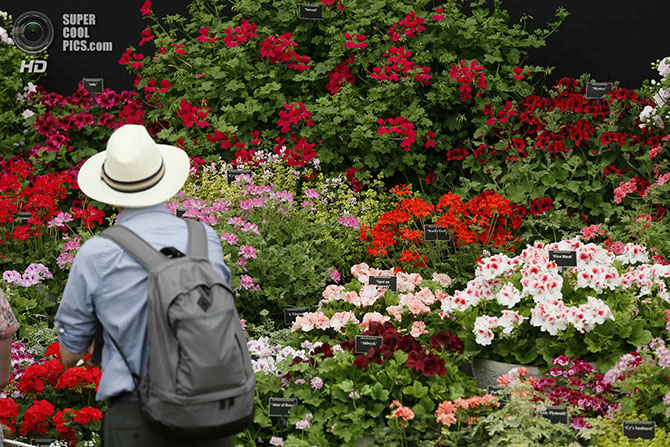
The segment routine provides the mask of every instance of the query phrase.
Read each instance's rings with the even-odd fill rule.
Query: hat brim
[[[188,156],[184,150],[172,146],[157,144],[156,146],[162,156],[165,167],[164,177],[155,185],[147,190],[131,193],[114,190],[101,179],[102,167],[107,155],[105,150],[91,157],[81,166],[77,179],[81,191],[87,196],[97,201],[111,205],[128,208],[136,208],[152,206],[167,201],[179,191],[187,180],[190,169],[190,164]]]

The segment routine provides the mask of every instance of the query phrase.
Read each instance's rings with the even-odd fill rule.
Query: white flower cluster
[[[278,375],[278,365],[283,360],[297,356],[305,358],[306,354],[305,350],[296,350],[289,346],[270,345],[268,337],[262,337],[255,340],[249,340],[247,344],[252,360],[252,364],[254,372],[262,372],[268,375]]]
[[[648,105],[644,107],[640,114],[639,119],[641,122],[640,127],[643,128],[655,125],[661,128],[665,127],[664,122],[664,118],[658,114],[657,108],[662,107],[667,104],[670,99],[670,89],[662,87],[667,84],[667,82],[670,75],[670,57],[667,57],[657,62],[657,70],[662,79],[660,83],[653,80],[651,84],[658,88],[653,96],[653,100],[656,106]]]
[[[649,295],[654,289],[662,299],[670,302],[670,298],[665,281],[670,275],[670,266],[650,264],[647,250],[642,245],[628,244],[615,253],[592,243],[585,244],[578,238],[545,245],[539,242],[527,247],[520,255],[513,258],[500,254],[482,259],[477,267],[474,279],[468,282],[465,288],[441,300],[442,317],[457,311],[462,312],[484,301],[495,301],[506,309],[498,316],[483,315],[476,319],[473,332],[479,345],[489,345],[494,337],[493,329],[500,328],[503,335],[508,335],[527,318],[512,310],[525,300],[532,300],[529,324],[554,336],[571,325],[581,333],[592,331],[596,326],[615,319],[610,309],[597,295],[605,292],[637,288],[638,297]],[[587,302],[577,306],[566,305],[563,301],[562,291],[564,280],[555,261],[549,259],[549,251],[576,251],[577,267],[570,269],[576,278],[575,289],[587,289],[590,293],[587,297]],[[625,273],[619,274],[615,264],[630,265]]]
[[[10,38],[8,32],[2,27],[0,27],[0,41],[6,44],[10,45],[14,45],[14,41]],[[4,22],[5,21],[6,21],[9,16],[7,12],[3,11],[0,11],[0,18],[2,18]]]

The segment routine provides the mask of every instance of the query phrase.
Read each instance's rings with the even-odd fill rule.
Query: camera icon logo
[[[47,49],[53,41],[55,33],[53,24],[49,18],[43,13],[38,11],[28,11],[21,14],[16,20],[12,32],[14,41],[17,47],[26,53],[31,54],[37,54]]]

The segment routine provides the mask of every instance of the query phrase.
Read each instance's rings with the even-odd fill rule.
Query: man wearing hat
[[[110,404],[103,421],[103,443],[104,447],[129,446],[155,447],[196,445],[173,434],[162,433],[147,425],[141,415],[129,367],[141,377],[146,370],[147,360],[146,325],[147,319],[148,274],[144,267],[110,239],[97,236],[85,242],[75,257],[55,319],[64,367],[73,367],[85,356],[91,345],[99,321],[103,328],[102,375],[96,396],[97,400],[108,400]],[[112,134],[104,151],[93,156],[84,163],[78,175],[79,188],[90,198],[120,208],[117,223],[131,229],[156,249],[172,246],[183,253],[187,252],[188,235],[186,223],[170,213],[164,203],[179,191],[188,177],[190,165],[188,155],[180,148],[155,143],[142,125],[123,125]],[[213,267],[230,284],[230,272],[224,262],[222,249],[218,236],[212,228],[207,227],[208,254]],[[228,446],[228,440],[197,442],[198,446]],[[128,367],[109,337],[115,340],[129,362]]]

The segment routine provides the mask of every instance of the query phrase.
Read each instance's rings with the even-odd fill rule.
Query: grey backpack
[[[181,436],[203,438],[218,438],[243,431],[254,419],[255,378],[245,337],[235,305],[235,296],[230,288],[212,266],[207,256],[207,239],[204,224],[191,220],[186,220],[189,236],[187,256],[170,258],[157,251],[130,229],[122,226],[114,226],[104,231],[100,236],[113,240],[148,270],[148,304],[147,324],[148,362],[146,374],[141,377],[134,373],[116,341],[111,339],[131,372],[135,385],[135,392],[139,392],[142,413],[147,421],[158,428],[170,430]]]

